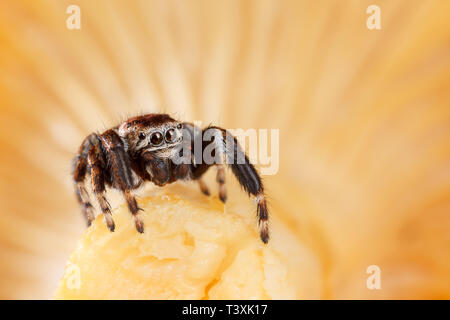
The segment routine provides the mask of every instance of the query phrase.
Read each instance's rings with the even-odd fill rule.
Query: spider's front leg
[[[269,239],[268,217],[269,215],[264,188],[260,177],[256,169],[250,162],[247,156],[240,146],[236,138],[231,135],[228,131],[218,127],[209,127],[203,130],[200,140],[193,134],[194,126],[190,124],[185,124],[185,128],[190,131],[189,133],[192,138],[192,143],[199,143],[202,147],[202,157],[209,152],[212,158],[215,158],[213,162],[205,163],[204,159],[197,159],[196,163],[193,167],[193,177],[198,181],[211,165],[217,165],[217,175],[216,179],[219,184],[219,198],[225,203],[226,197],[224,164],[229,166],[242,187],[250,194],[254,196],[257,204],[257,213],[260,230],[260,237],[263,242],[267,243]],[[196,150],[195,146],[190,149]]]
[[[109,161],[109,168],[113,186],[118,189],[121,190],[128,205],[128,207],[134,218],[136,228],[138,232],[143,233],[144,231],[144,225],[138,214],[140,209],[137,204],[136,200],[131,190],[135,189],[137,185],[133,181],[131,165],[131,161],[125,149],[124,144],[118,134],[113,130],[108,130],[100,136],[101,141],[107,157]]]
[[[263,242],[267,243],[269,239],[269,231],[268,220],[269,216],[265,193],[262,181],[256,169],[250,162],[247,156],[240,146],[236,138],[226,130],[218,127],[210,127],[205,130],[213,130],[213,137],[212,142],[215,146],[214,150],[217,150],[222,157],[222,161],[219,165],[219,169],[217,179],[219,183],[224,183],[223,163],[225,162],[230,168],[242,187],[250,194],[255,196],[255,201],[257,204],[257,213],[260,230],[260,237]],[[225,192],[225,189],[221,189],[221,192]]]

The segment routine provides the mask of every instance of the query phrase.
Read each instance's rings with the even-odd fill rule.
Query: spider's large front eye
[[[174,129],[170,129],[166,131],[165,137],[166,141],[170,143],[171,142],[173,142],[176,138],[176,133]]]
[[[150,140],[153,145],[157,145],[161,144],[162,140],[163,142],[163,137],[161,133],[159,132],[154,132],[151,136]]]

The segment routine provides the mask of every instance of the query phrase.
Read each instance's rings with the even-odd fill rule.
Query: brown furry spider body
[[[178,122],[165,114],[148,114],[128,119],[118,126],[108,130],[101,134],[93,133],[85,138],[73,163],[73,176],[77,197],[89,227],[94,218],[94,211],[89,199],[85,184],[85,175],[90,175],[94,194],[104,215],[105,221],[110,231],[114,231],[115,227],[109,204],[105,196],[105,186],[116,188],[122,192],[134,219],[137,231],[144,232],[144,225],[138,214],[140,210],[132,191],[146,181],[150,181],[160,186],[180,180],[197,180],[203,194],[209,195],[209,191],[201,177],[211,165],[217,166],[217,181],[219,185],[219,198],[225,203],[226,197],[224,164],[229,166],[241,185],[249,194],[256,197],[258,219],[260,227],[260,236],[263,242],[267,243],[269,238],[268,227],[268,211],[262,183],[256,170],[235,139],[226,130],[216,127],[209,127],[202,130],[189,123]],[[203,155],[209,150],[214,161],[203,161]],[[198,147],[201,153],[191,152]],[[209,132],[210,139],[205,140]],[[199,147],[194,146],[197,142]]]

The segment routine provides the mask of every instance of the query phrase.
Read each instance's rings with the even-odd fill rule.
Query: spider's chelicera
[[[100,134],[94,133],[85,138],[73,162],[73,176],[77,196],[89,226],[94,219],[94,211],[89,199],[85,184],[85,178],[88,173],[91,178],[93,191],[104,215],[105,221],[110,231],[114,231],[115,227],[109,204],[105,196],[105,186],[116,188],[122,192],[134,219],[137,231],[144,232],[144,225],[138,214],[140,209],[133,194],[133,190],[138,188],[144,181],[150,181],[159,186],[179,180],[196,180],[204,194],[210,195],[208,188],[201,178],[211,165],[217,166],[217,181],[219,185],[219,197],[224,203],[227,197],[225,186],[225,165],[229,166],[241,185],[249,194],[255,196],[261,239],[266,244],[269,238],[268,225],[268,210],[261,178],[236,140],[228,131],[218,127],[211,126],[204,129],[199,128],[190,123],[179,122],[164,114],[148,114],[128,119],[119,125]]]

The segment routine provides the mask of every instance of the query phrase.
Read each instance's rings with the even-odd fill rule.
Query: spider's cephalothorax
[[[135,221],[136,228],[141,234],[144,230],[143,223],[138,214],[140,209],[132,192],[145,181],[151,181],[160,187],[178,180],[197,180],[203,193],[209,196],[209,191],[201,177],[211,165],[217,166],[217,181],[219,185],[219,198],[225,203],[226,197],[224,164],[228,165],[244,189],[255,197],[260,228],[260,236],[263,242],[267,243],[269,238],[268,227],[268,211],[262,183],[256,170],[235,139],[225,130],[218,127],[209,127],[202,130],[189,123],[178,122],[165,114],[149,114],[128,119],[120,125],[100,134],[92,133],[84,140],[74,161],[73,177],[77,196],[89,226],[94,218],[94,212],[85,185],[85,175],[90,174],[93,190],[104,216],[108,228],[113,232],[115,227],[109,204],[105,196],[105,186],[116,188],[122,192]],[[200,157],[204,156],[202,151],[212,150],[211,155],[220,161],[204,161],[193,151],[197,142],[200,147]],[[211,139],[202,139],[207,132],[213,132]]]

